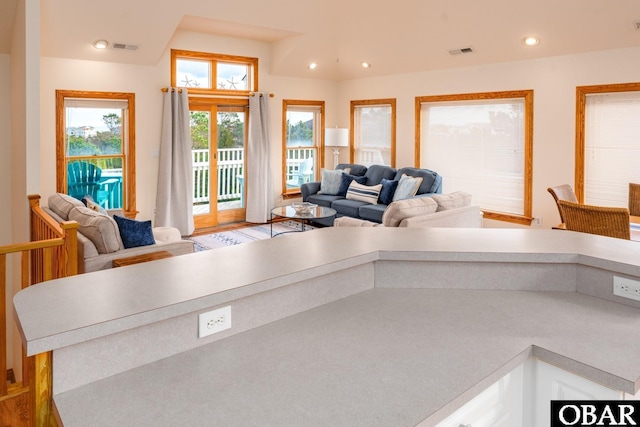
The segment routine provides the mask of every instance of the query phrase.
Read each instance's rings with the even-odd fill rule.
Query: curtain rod
[[[172,92],[176,90],[176,88],[166,88],[166,87],[161,89],[162,92],[168,92],[170,89]],[[256,94],[255,92],[251,92],[250,94],[249,92],[249,96],[255,96]],[[272,93],[271,92],[268,96],[273,98],[275,95]],[[182,91],[182,89],[181,88],[177,88],[178,92],[181,93]],[[242,96],[240,95],[231,95],[234,96]],[[259,95],[262,96],[262,94]]]

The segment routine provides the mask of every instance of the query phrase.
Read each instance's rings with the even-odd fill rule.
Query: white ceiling
[[[283,76],[323,78],[337,80],[406,73],[582,52],[640,46],[640,30],[636,30],[635,22],[640,22],[640,0],[540,0],[527,2],[515,0],[242,0],[235,1],[203,0],[159,1],[155,0],[110,0],[106,3],[95,0],[41,0],[41,55],[46,56],[152,65],[158,62],[175,32],[180,30],[225,35],[263,41],[271,46],[270,73]],[[13,19],[18,0],[0,0],[0,53],[9,53]],[[138,51],[96,50],[90,44],[97,39],[140,46]],[[541,37],[539,46],[525,47],[521,41],[527,34]],[[448,50],[471,47],[476,51],[471,54],[452,56]],[[363,61],[371,62],[372,68],[365,70],[359,65]],[[313,61],[320,65],[311,72],[306,66]]]

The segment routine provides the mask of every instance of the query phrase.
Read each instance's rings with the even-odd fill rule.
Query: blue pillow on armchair
[[[152,230],[151,220],[143,221],[134,220],[114,215],[114,219],[117,223],[123,244],[126,249],[130,248],[150,245],[155,244],[155,241]]]
[[[365,185],[367,181],[367,177],[363,176],[356,176],[344,173],[341,176],[341,181],[339,189],[337,195],[342,196],[346,196],[347,191],[352,181],[356,181],[359,184]]]

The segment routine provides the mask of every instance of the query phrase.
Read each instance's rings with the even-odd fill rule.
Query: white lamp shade
[[[349,130],[345,128],[326,128],[325,131],[325,146],[332,147],[347,147],[349,144]]]

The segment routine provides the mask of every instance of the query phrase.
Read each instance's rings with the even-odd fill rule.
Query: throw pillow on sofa
[[[392,202],[385,210],[382,219],[382,223],[387,227],[398,227],[402,220],[419,215],[428,214],[436,212],[438,205],[431,197],[420,197],[416,198],[411,198]]]
[[[113,253],[123,248],[118,227],[113,218],[102,214],[84,206],[79,206],[72,209],[69,213],[69,219],[78,222],[79,226],[78,231],[89,239],[96,247],[98,253],[103,254]]]
[[[468,193],[462,191],[458,191],[453,193],[438,195],[433,195],[432,198],[436,202],[438,206],[437,211],[441,211],[450,209],[454,209],[469,206],[471,202],[472,195]]]
[[[363,185],[366,183],[367,179],[365,176],[357,176],[351,175],[345,172],[341,177],[341,182],[339,190],[337,195],[342,196],[346,196],[347,191],[353,180],[354,181]]]
[[[66,194],[60,193],[53,193],[48,199],[48,208],[65,221],[69,219],[69,214],[72,209],[76,207],[84,207],[84,205],[81,201],[70,196]]]
[[[136,247],[151,245],[155,243],[155,241],[152,230],[151,220],[143,221],[139,221],[116,215],[114,215],[114,219],[117,223],[123,244],[126,249]]]
[[[82,200],[83,204],[87,207],[91,209],[104,215],[108,215],[107,211],[95,201],[91,195],[85,195]]]
[[[378,201],[380,204],[389,205],[393,201],[393,197],[400,181],[394,180],[382,179],[380,183],[382,186],[379,197]]]
[[[382,184],[379,184],[371,186],[360,184],[357,181],[353,180],[350,184],[346,193],[346,199],[355,200],[364,202],[372,204],[377,204],[379,195],[382,188]]]
[[[403,174],[399,181],[398,185],[393,197],[393,201],[396,201],[411,198],[416,195],[422,181],[422,177],[412,177],[408,175]]]
[[[337,195],[339,191],[341,183],[341,178],[343,174],[347,174],[349,171],[349,169],[342,170],[338,169],[334,170],[326,169],[321,169],[321,181],[319,194],[333,195]]]

